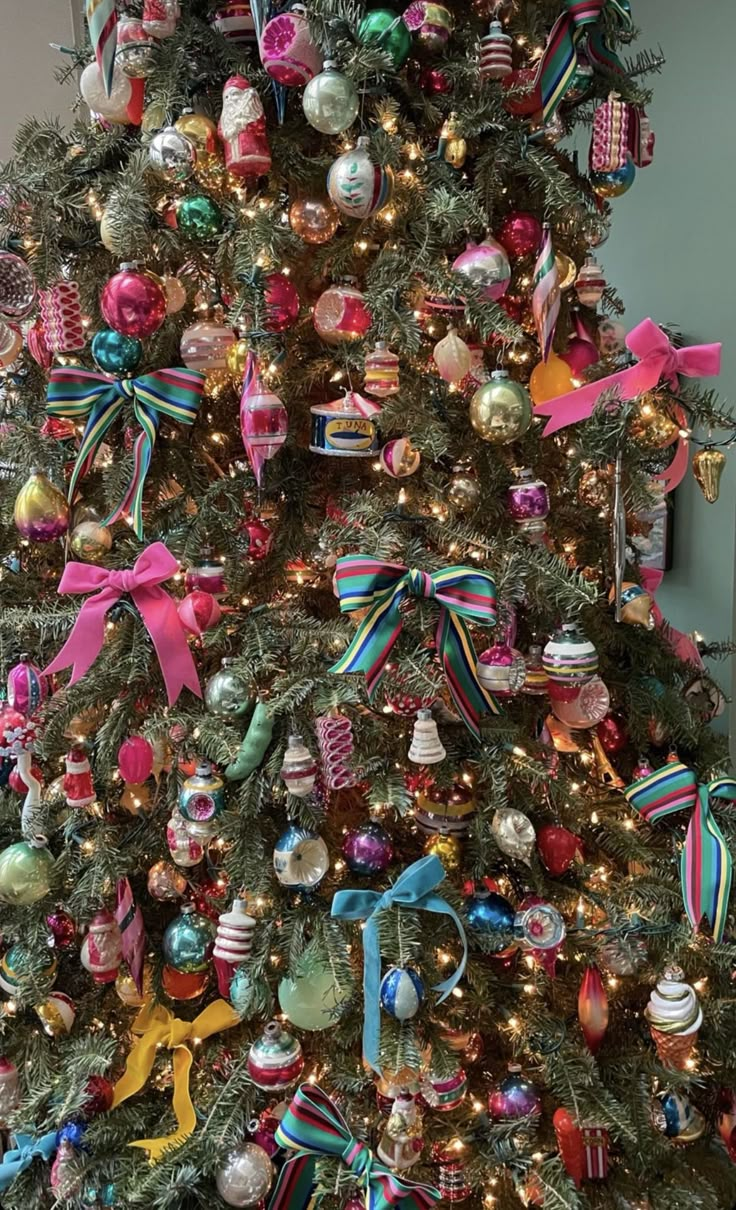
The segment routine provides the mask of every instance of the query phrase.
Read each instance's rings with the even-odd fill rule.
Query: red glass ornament
[[[77,931],[76,924],[72,917],[65,911],[59,909],[46,917],[46,922],[54,939],[54,945],[60,949],[68,949],[75,943]]]
[[[8,779],[8,786],[14,791],[19,794],[25,795],[29,789],[17,767],[13,767]],[[43,784],[43,772],[37,765],[33,764],[31,770],[33,777]]]
[[[268,331],[275,332],[282,332],[290,328],[299,316],[300,304],[299,294],[291,280],[284,273],[276,272],[266,276],[265,289],[266,317],[265,326]]]
[[[93,1117],[108,1111],[112,1107],[114,1089],[111,1081],[102,1075],[93,1075],[88,1080],[85,1087],[86,1096],[83,1107],[83,1111],[86,1117]]]
[[[512,211],[503,220],[497,233],[497,238],[512,258],[519,258],[537,252],[542,241],[542,226],[536,215],[527,211]]]
[[[75,436],[76,432],[73,421],[67,419],[54,417],[47,417],[44,421],[40,429],[42,435],[58,441],[66,440]]]
[[[559,1151],[566,1171],[578,1189],[581,1185],[585,1169],[585,1160],[582,1133],[567,1110],[559,1108],[553,1116],[553,1123]]]
[[[28,332],[26,338],[26,342],[29,352],[38,365],[45,370],[49,369],[53,361],[53,352],[46,341],[44,325],[42,320],[39,316]]]
[[[132,263],[121,266],[121,270],[108,281],[103,289],[100,299],[101,312],[105,321],[110,327],[127,336],[143,339],[155,333],[164,322],[167,312],[166,294],[158,278],[150,272],[138,269],[136,264]]]
[[[428,96],[443,95],[451,93],[454,87],[452,79],[439,67],[427,67],[421,72],[419,84],[424,94]]]
[[[269,554],[273,540],[273,534],[267,525],[259,518],[249,518],[242,523],[241,530],[248,538],[249,543],[247,552],[249,560],[258,561],[263,559]]]
[[[178,607],[178,615],[183,626],[189,633],[198,636],[218,624],[221,617],[221,609],[213,593],[198,589],[189,593],[180,603]]]
[[[593,964],[586,969],[578,994],[578,1015],[582,1031],[587,1045],[592,1054],[596,1054],[601,1044],[608,1026],[609,1014],[607,997],[598,967]]]
[[[180,972],[165,964],[162,974],[162,983],[165,991],[172,999],[184,1001],[194,999],[201,995],[207,985],[209,977],[209,971],[188,973]]]
[[[513,71],[503,79],[502,85],[505,92],[513,91],[515,95],[506,97],[504,101],[504,108],[511,114],[515,116],[528,116],[537,112],[540,107],[540,99],[537,90],[534,86],[537,73],[536,68],[521,68]]]
[[[150,743],[142,736],[130,736],[120,746],[117,757],[119,772],[125,782],[136,784],[142,784],[150,775],[153,768],[153,749]]]
[[[628,741],[628,736],[623,718],[619,713],[609,713],[597,726],[596,731],[602,747],[607,754],[615,754],[621,751],[626,745]]]
[[[580,838],[567,829],[559,825],[548,824],[541,827],[537,833],[537,846],[542,862],[549,873],[554,877],[558,877],[569,870],[582,846]]]

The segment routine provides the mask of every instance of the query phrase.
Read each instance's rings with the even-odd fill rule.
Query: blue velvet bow
[[[36,1139],[31,1135],[18,1134],[14,1136],[16,1147],[6,1152],[0,1164],[0,1193],[5,1192],[10,1186],[17,1176],[29,1168],[35,1158],[42,1158],[48,1162],[54,1154],[57,1148],[57,1131],[52,1131]]]
[[[440,993],[440,1003],[451,993],[463,975],[467,959],[467,942],[462,922],[453,908],[434,891],[447,875],[440,859],[433,855],[422,858],[406,869],[392,886],[382,893],[368,890],[349,890],[337,892],[332,900],[331,916],[343,919],[367,921],[362,932],[364,958],[364,1007],[363,1052],[364,1060],[379,1073],[381,956],[379,941],[378,916],[380,912],[394,906],[401,906],[417,910],[425,910],[449,916],[455,923],[464,949],[461,961],[451,976],[434,986],[434,990]]]

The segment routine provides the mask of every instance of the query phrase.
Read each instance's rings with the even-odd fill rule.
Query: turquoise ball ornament
[[[215,925],[210,918],[196,911],[193,905],[185,905],[182,909],[180,915],[170,923],[164,933],[162,944],[163,957],[167,965],[181,973],[196,973],[204,971],[208,968],[215,940]]]
[[[504,897],[496,892],[490,892],[479,892],[469,898],[465,908],[466,919],[472,927],[486,936],[491,937],[495,934],[514,934],[515,911],[511,903]],[[501,938],[492,946],[490,952],[499,952],[509,944],[509,940]]]
[[[204,195],[194,195],[183,198],[176,211],[177,227],[183,234],[192,239],[201,241],[213,239],[222,232],[224,224],[224,218],[219,206],[210,198]]]
[[[281,1009],[291,1023],[299,1029],[310,1031],[328,1029],[337,1021],[350,995],[350,990],[340,985],[329,968],[322,967],[307,975],[298,975],[294,978],[287,977],[281,980],[278,990],[278,998]]]
[[[415,969],[408,967],[393,967],[383,977],[380,987],[380,1003],[383,1010],[396,1019],[402,1022],[415,1016],[423,1002],[425,994],[423,981]]]
[[[53,984],[56,973],[57,963],[53,954],[49,954],[39,970],[36,964],[36,960],[22,944],[15,944],[7,950],[0,963],[0,988],[9,996],[14,997],[18,994],[23,976],[34,973],[36,977],[47,980],[50,988]]]
[[[408,58],[411,51],[411,36],[407,27],[400,15],[390,8],[379,8],[371,11],[364,16],[358,28],[358,41],[365,45],[374,45],[389,55],[396,70],[400,69]]]
[[[596,194],[601,197],[608,198],[618,197],[627,192],[633,184],[636,176],[636,169],[632,158],[628,157],[625,163],[621,168],[608,172],[590,172],[590,178],[591,186]]]
[[[91,343],[91,351],[99,370],[121,377],[131,373],[137,368],[143,353],[143,346],[141,340],[110,329],[103,329],[95,334]]]
[[[33,904],[48,895],[51,884],[51,871],[55,861],[46,847],[45,838],[38,838],[29,842],[21,841],[11,845],[0,854],[0,902],[21,906]]]

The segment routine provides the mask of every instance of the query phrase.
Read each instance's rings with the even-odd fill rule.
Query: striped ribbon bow
[[[297,1090],[275,1134],[276,1143],[297,1153],[283,1165],[276,1188],[269,1203],[269,1210],[306,1210],[317,1203],[312,1196],[317,1158],[325,1156],[339,1159],[350,1169],[365,1193],[367,1210],[391,1210],[394,1206],[406,1210],[426,1210],[441,1197],[434,1187],[405,1180],[377,1159],[367,1145],[354,1137],[342,1115],[329,1096],[316,1085],[303,1084]]]
[[[543,120],[547,122],[552,117],[573,81],[578,65],[578,45],[587,33],[587,52],[591,61],[610,73],[622,72],[623,68],[618,56],[610,49],[600,28],[600,22],[604,12],[612,14],[622,29],[631,29],[632,23],[629,0],[565,0],[564,10],[551,30],[540,64],[536,80]]]
[[[479,736],[478,715],[485,712],[500,713],[497,703],[478,681],[476,670],[476,656],[465,619],[470,618],[488,626],[496,623],[496,598],[494,581],[488,573],[460,566],[454,566],[431,574],[356,553],[338,559],[335,580],[342,613],[369,607],[347,651],[329,670],[334,673],[364,671],[370,698],[375,694],[390,653],[402,629],[401,604],[408,596],[436,600],[440,607],[436,643],[452,697],[466,725],[475,736]]]
[[[184,368],[163,369],[134,378],[117,380],[101,373],[71,366],[52,368],[47,394],[47,411],[51,416],[75,419],[86,418],[86,425],[69,486],[69,501],[73,502],[77,488],[91,467],[108,430],[128,402],[132,401],[134,414],[142,430],[134,444],[134,470],[123,500],[101,524],[110,525],[125,511],[130,511],[135,532],[140,540],[143,536],[142,505],[143,492],[161,419],[166,416],[183,424],[193,424],[203,393],[205,376],[200,372]]]
[[[685,911],[694,930],[698,929],[704,916],[710,922],[715,940],[721,941],[725,927],[732,876],[732,857],[710,807],[710,797],[736,801],[736,779],[726,777],[717,779],[705,785],[699,785],[692,770],[679,762],[671,762],[629,786],[624,792],[630,803],[649,824],[681,810],[693,809],[681,858],[681,883]]]
[[[431,855],[420,859],[405,869],[394,884],[382,893],[369,890],[348,890],[335,892],[331,909],[331,916],[341,919],[366,921],[362,936],[364,963],[363,989],[364,993],[363,1058],[375,1071],[379,1071],[381,954],[378,921],[379,912],[398,906],[446,915],[455,923],[463,948],[461,960],[454,972],[432,989],[440,993],[438,1004],[448,997],[463,976],[467,960],[467,942],[462,922],[453,908],[435,890],[445,878],[445,869],[437,856]]]

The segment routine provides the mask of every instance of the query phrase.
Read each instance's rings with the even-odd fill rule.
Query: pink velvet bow
[[[661,584],[663,577],[663,572],[654,568],[640,567],[639,572],[642,587],[649,595],[652,602],[651,613],[657,627],[663,630],[666,638],[675,653],[681,660],[691,663],[700,668],[704,667],[702,658],[695,644],[688,635],[674,628],[663,616],[661,610],[654,600],[654,596]]]
[[[539,405],[534,410],[536,415],[550,417],[544,429],[545,436],[590,417],[601,394],[613,387],[618,387],[621,400],[631,400],[665,380],[675,391],[678,386],[678,374],[690,377],[712,376],[720,374],[721,343],[674,348],[662,330],[650,319],[645,319],[630,332],[626,339],[627,348],[638,358],[637,364]],[[687,469],[688,457],[686,441],[680,440],[673,462],[661,476],[665,481],[665,490],[672,490],[682,479]]]
[[[75,562],[67,564],[58,587],[58,593],[95,593],[83,604],[68,640],[62,649],[44,671],[47,675],[72,666],[71,685],[81,679],[97,657],[104,643],[106,613],[124,593],[129,593],[153,641],[166,686],[169,704],[173,705],[185,686],[201,698],[201,690],[195,666],[173,600],[160,585],[178,571],[179,564],[163,543],[157,541],[146,548],[130,570],[111,570]]]

